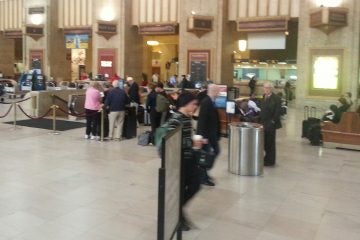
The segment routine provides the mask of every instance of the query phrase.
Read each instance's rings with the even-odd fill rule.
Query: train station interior
[[[0,0],[0,240],[174,240],[360,240],[360,235],[360,22],[360,1],[351,0]],[[213,104],[219,117],[220,151],[212,168],[207,170],[215,186],[201,184],[200,190],[181,211],[181,178],[160,172],[175,166],[170,161],[184,156],[180,145],[166,149],[170,135],[159,145],[151,141],[140,145],[140,137],[152,129],[147,114],[147,100],[152,84],[158,88],[163,84],[170,99],[181,92],[201,93],[203,87],[215,84],[219,92]],[[249,139],[238,137],[231,126],[253,121],[244,115],[242,106],[254,98],[260,105],[265,99],[265,84],[270,84],[274,93],[281,99],[281,128],[276,131],[276,165],[263,167],[263,141],[258,139],[252,147]],[[103,122],[108,118],[105,110],[99,110],[99,133],[96,137],[85,132],[88,113],[85,109],[87,90],[97,84],[103,89],[108,89],[115,80],[127,94],[132,78],[138,86],[139,105],[126,105],[122,137],[117,139],[107,136]],[[245,147],[257,148],[260,155],[250,159],[241,153]],[[244,174],[242,161],[261,162],[246,167],[258,169],[256,173]],[[182,213],[186,216],[190,229],[181,232]],[[261,119],[255,118],[256,127],[262,131]],[[181,87],[181,81],[191,82],[192,87]],[[240,162],[236,170],[232,162]],[[198,116],[192,116],[193,125]]]

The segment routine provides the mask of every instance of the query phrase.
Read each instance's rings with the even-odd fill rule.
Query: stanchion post
[[[16,124],[17,120],[17,103],[15,102],[13,102],[12,105],[14,113],[13,126],[14,124],[14,130],[16,130],[16,129],[17,125],[16,127],[17,122]]]
[[[58,108],[60,107],[56,105],[52,105],[51,107],[53,112],[53,130],[52,134],[57,135],[60,133],[56,131],[56,112],[57,108]]]
[[[101,139],[99,140],[104,141],[104,109],[99,110],[101,111]]]

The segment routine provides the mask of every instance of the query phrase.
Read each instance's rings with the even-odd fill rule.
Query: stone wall
[[[14,69],[13,65],[15,61],[15,50],[14,52],[15,44],[15,40],[11,39],[4,38],[2,34],[0,34],[0,71],[2,71],[4,76],[13,76],[14,74]]]

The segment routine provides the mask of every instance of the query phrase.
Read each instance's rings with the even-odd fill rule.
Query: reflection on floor
[[[83,139],[84,129],[79,129],[63,132],[59,135],[52,135],[46,130],[22,127],[14,131],[10,125],[0,123],[0,239],[29,240],[151,240],[156,238],[157,188],[157,175],[160,162],[154,147],[142,147],[137,145],[135,140],[102,143]],[[211,173],[218,183],[215,188],[204,187],[188,208],[188,214],[195,226],[193,230],[184,234],[183,239],[210,240],[327,240],[360,240],[360,153],[353,151],[326,149],[310,146],[307,141],[300,139],[301,111],[290,110],[283,128],[278,133],[278,166],[265,169],[264,177],[240,177],[227,172],[227,139],[222,139],[222,153]]]

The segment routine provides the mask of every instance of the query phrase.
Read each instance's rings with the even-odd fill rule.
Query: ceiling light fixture
[[[147,40],[147,45],[152,46],[158,46],[159,44],[159,42],[154,40],[149,40],[148,42]]]

